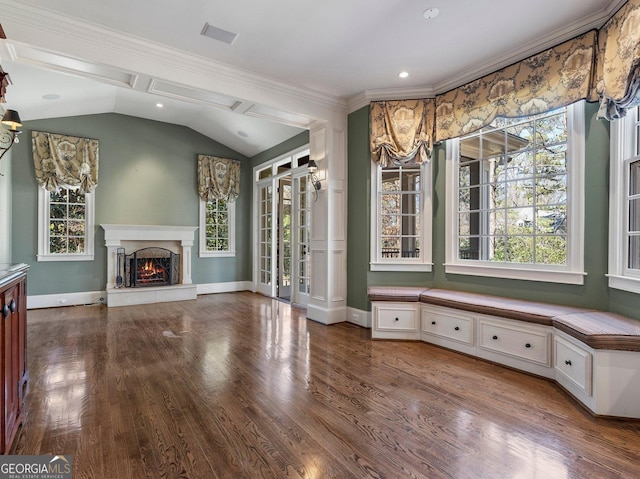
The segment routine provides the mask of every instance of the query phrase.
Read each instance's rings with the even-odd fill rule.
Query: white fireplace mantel
[[[194,243],[195,231],[199,228],[188,226],[129,225],[115,224],[102,224],[105,234],[105,245],[107,249],[107,306],[113,306],[139,304],[157,302],[165,300],[196,299],[196,286],[192,285],[191,270],[192,254],[191,250]],[[181,256],[181,284],[172,286],[137,288],[116,288],[117,262],[117,250],[133,243],[131,242],[173,242],[179,250],[178,252]]]

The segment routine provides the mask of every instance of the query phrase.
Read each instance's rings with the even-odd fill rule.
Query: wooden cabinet
[[[18,428],[21,422],[22,405],[27,378],[26,361],[26,265],[10,266],[4,264],[5,268],[0,269],[0,319],[2,323],[0,330],[0,355],[1,361],[0,374],[2,389],[0,396],[0,453],[7,454],[10,449]]]

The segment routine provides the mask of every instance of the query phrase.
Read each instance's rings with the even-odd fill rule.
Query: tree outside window
[[[567,119],[565,108],[532,117],[512,119],[500,118],[478,132],[460,139],[458,166],[458,259],[508,263],[563,265],[567,262]]]

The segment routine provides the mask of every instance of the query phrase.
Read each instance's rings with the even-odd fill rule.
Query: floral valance
[[[371,122],[370,141],[373,160],[386,165],[391,161],[407,161],[418,155],[419,159],[429,155],[432,141],[437,142],[471,133],[489,124],[497,117],[520,117],[549,111],[581,100],[600,101],[599,118],[619,119],[631,108],[640,103],[640,0],[628,0],[620,10],[613,15],[601,29],[588,32],[554,47],[435,97],[435,113],[428,112],[430,99],[409,101],[411,106],[405,106],[403,101],[371,102]],[[425,114],[425,122],[415,121],[421,113]],[[416,105],[426,105],[421,112]]]
[[[99,144],[98,140],[37,131],[32,131],[33,158],[34,162],[36,179],[39,185],[49,191],[55,191],[61,188],[76,188],[84,193],[90,192],[98,185]]]
[[[598,31],[598,48],[597,59],[594,70],[593,88],[590,100],[595,101],[600,100],[601,104],[598,116],[602,118],[615,119],[622,117],[627,110],[640,103],[640,0],[630,0]]]
[[[396,162],[405,163],[410,162],[421,163],[429,160],[433,144],[433,138],[435,103],[434,99],[421,99],[417,100],[386,101],[372,102],[370,106],[371,127],[370,132],[370,145],[374,161],[378,162],[383,166],[388,166]]]
[[[198,157],[198,186],[199,196],[205,201],[211,201],[215,199],[222,199],[228,201],[233,201],[240,195],[240,161],[199,154]]]
[[[595,30],[585,34],[443,94],[436,97],[436,142],[468,134],[489,124],[497,117],[522,117],[551,110],[588,97],[595,49]]]

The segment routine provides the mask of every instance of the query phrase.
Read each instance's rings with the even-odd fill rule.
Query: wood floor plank
[[[369,330],[350,324],[325,326],[306,319],[304,310],[251,293],[203,295],[194,301],[113,308],[90,306],[28,311],[28,363],[30,378],[24,420],[13,448],[13,454],[73,454],[74,477],[104,479],[176,478],[189,479],[264,478],[340,479],[359,478],[472,479],[567,479],[640,477],[640,422],[594,418],[551,382],[420,342],[371,341]]]

